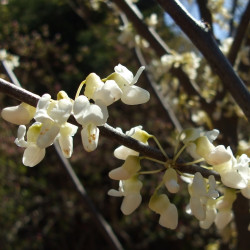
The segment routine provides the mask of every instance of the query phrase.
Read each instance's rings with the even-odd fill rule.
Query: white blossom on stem
[[[89,102],[88,98],[86,96],[80,95],[82,96],[77,97],[75,101],[73,106],[73,110],[74,116],[77,122],[82,125],[81,136],[84,149],[88,152],[95,150],[98,144],[99,136],[99,130],[97,126],[101,126],[105,124],[107,120],[108,116],[108,111],[106,106],[102,103],[97,102],[94,104]]]
[[[2,118],[7,121],[14,124],[19,125],[25,125],[29,123],[33,118],[36,110],[35,107],[29,105],[25,103],[21,103],[21,104],[17,106],[7,107],[2,110],[1,113]]]
[[[17,136],[16,140],[15,138],[15,143],[17,146],[26,148],[23,155],[22,161],[25,166],[33,167],[34,166],[38,164],[44,158],[45,154],[45,148],[40,148],[37,144],[37,139],[40,133],[42,125],[42,124],[37,122],[30,126],[27,133],[27,140],[24,139],[26,132],[26,126],[24,125],[20,125],[18,129]]]
[[[130,130],[126,132],[126,135],[131,137],[147,145],[148,144],[147,142],[148,140],[151,136],[144,130],[142,130],[142,126],[137,126],[130,129]],[[115,157],[119,159],[124,160],[130,155],[133,155],[138,156],[139,154],[140,153],[136,151],[124,146],[119,146],[119,147],[115,149],[114,154]],[[120,128],[117,128],[118,131],[122,132]]]
[[[134,77],[132,72],[129,70],[124,66],[120,64],[119,64],[113,69],[116,71],[107,78],[109,80],[114,80],[118,85],[122,91],[121,97],[121,101],[126,104],[129,105],[135,105],[144,103],[148,101],[150,97],[150,96],[149,92],[135,85],[137,82],[141,74],[145,68],[144,66],[141,66]]]

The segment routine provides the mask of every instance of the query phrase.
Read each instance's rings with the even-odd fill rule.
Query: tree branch
[[[241,46],[243,40],[246,33],[247,29],[249,25],[250,17],[250,0],[242,16],[239,24],[232,44],[228,54],[228,59],[233,66],[234,64]]]
[[[155,148],[146,145],[118,131],[109,125],[105,124],[99,127],[101,134],[109,139],[117,142],[136,151],[141,153],[143,155],[162,161],[166,161],[165,156],[161,152],[161,151]],[[36,107],[38,101],[40,97],[22,88],[15,86],[9,82],[5,80],[0,78],[0,91],[10,96],[15,99],[33,106]],[[184,166],[177,163],[176,165],[176,169],[182,172],[193,174],[200,172],[203,176],[203,177],[207,178],[211,175],[213,175],[217,181],[220,181],[220,177],[218,173],[201,167],[197,165]],[[71,117],[70,122],[76,124],[76,123],[73,117]],[[178,163],[183,163],[182,161]]]
[[[116,4],[126,15],[135,28],[138,34],[141,36],[150,43],[150,45],[158,56],[160,57],[167,54],[172,54],[171,51],[166,44],[155,31],[153,28],[149,27],[144,23],[142,19],[131,7],[131,3],[128,3],[127,0],[113,0]],[[201,101],[203,98],[203,103],[206,102],[205,100],[200,94],[194,86],[192,82],[189,78],[187,74],[183,71],[181,67],[178,67],[178,69],[173,69],[173,67],[170,71],[180,82],[188,93],[192,95],[198,95]],[[183,77],[180,78],[180,73],[179,75],[180,72],[182,76],[185,75],[185,81]]]
[[[211,33],[205,24],[201,22],[195,20],[185,9],[178,0],[173,0],[157,0],[164,10],[174,19],[176,23],[182,30],[190,39],[196,47],[197,47],[220,78],[225,88],[228,89],[231,94],[237,103],[241,108],[248,120],[250,120],[250,94],[248,90],[242,81],[233,69],[229,61],[225,57],[218,47]]]
[[[211,33],[213,34],[213,25],[212,16],[210,11],[208,7],[207,6],[208,0],[196,0],[200,13],[200,16],[203,21],[208,23],[211,29]]]

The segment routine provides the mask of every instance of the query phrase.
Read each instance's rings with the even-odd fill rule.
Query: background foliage
[[[110,14],[110,8],[102,2],[100,8],[94,10],[91,1],[43,0],[11,0],[0,3],[0,48],[19,56],[20,64],[15,72],[23,87],[39,95],[48,92],[54,97],[57,92],[63,88],[73,98],[79,83],[92,71],[103,77],[113,72],[113,67],[119,63],[128,66],[134,73],[138,67],[133,51],[118,41],[120,20],[118,16]],[[76,192],[65,171],[60,164],[53,148],[49,148],[46,158],[35,168],[24,167],[21,162],[22,151],[13,144],[16,134],[16,127],[6,123],[1,118],[0,134],[1,138],[0,151],[0,228],[0,249],[109,249],[108,245],[99,233],[89,215],[88,211]],[[157,218],[147,207],[147,201],[157,180],[146,176],[143,192],[144,202],[136,212],[126,217],[120,213],[120,200],[106,195],[107,191],[115,185],[108,177],[108,172],[120,164],[111,154],[118,145],[104,138],[100,138],[99,147],[94,153],[85,153],[78,135],[74,141],[74,152],[71,163],[97,208],[111,225],[125,249],[202,249],[209,244],[219,242],[220,237],[213,227],[208,230],[200,229],[197,221],[185,214],[185,206],[188,202],[186,185],[178,196],[170,197],[179,209],[179,225],[176,231],[167,230],[158,225]],[[128,107],[119,103],[114,104],[110,114],[109,123],[112,127],[120,126],[125,131],[134,126],[142,124],[146,130],[154,134],[161,141],[163,146],[168,147],[173,141],[175,134],[171,123],[163,116],[157,100],[153,96],[148,104]],[[154,10],[159,16],[159,23],[156,29],[167,42],[169,46],[179,52],[196,51],[185,37],[180,37],[180,32],[173,26],[165,27],[165,16],[157,5],[152,1],[139,1],[138,5],[147,18]],[[193,125],[194,121],[188,120],[192,104],[187,106],[187,97],[184,89],[179,89],[178,116],[185,127]],[[240,66],[242,78],[249,84],[249,71],[242,63]],[[1,107],[17,103],[5,96],[0,95]],[[249,134],[245,122],[241,121],[239,129],[245,128],[239,136],[243,138]],[[156,57],[152,51],[146,49],[148,53],[146,57]],[[221,128],[225,127],[225,121],[216,123]],[[145,78],[140,84],[148,89]],[[232,121],[235,116],[225,117],[226,121]],[[159,77],[158,82],[168,81],[168,79]],[[0,75],[7,79],[2,69]],[[249,37],[244,42],[249,45]],[[196,102],[191,97],[188,102]],[[239,8],[239,17],[243,10]],[[230,32],[235,31],[232,25]],[[171,87],[176,86],[173,80]],[[204,121],[202,125],[209,127]],[[198,77],[202,78],[202,72]],[[200,79],[201,85],[204,80]],[[149,163],[144,163],[149,167]]]

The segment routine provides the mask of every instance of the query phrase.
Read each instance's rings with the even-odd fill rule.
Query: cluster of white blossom
[[[17,136],[15,142],[17,146],[25,148],[23,159],[23,164],[32,167],[38,164],[45,157],[45,149],[57,140],[65,157],[67,158],[71,157],[73,150],[73,137],[79,127],[68,122],[69,117],[73,115],[75,119],[81,126],[81,136],[84,149],[89,152],[95,150],[98,144],[99,134],[98,126],[102,126],[107,122],[108,116],[108,106],[120,99],[124,103],[130,105],[142,104],[148,101],[150,96],[148,91],[135,85],[144,68],[142,65],[135,76],[125,67],[120,64],[114,68],[115,72],[110,75],[106,78],[102,80],[99,76],[94,73],[89,74],[85,81],[82,82],[76,94],[75,100],[70,99],[64,91],[60,91],[57,96],[57,100],[53,100],[49,94],[44,94],[37,103],[37,107],[35,108],[25,103],[12,107],[8,107],[2,110],[1,114],[4,119],[12,123],[19,125]],[[27,129],[27,136],[25,141],[26,129],[26,125],[33,119],[36,121]],[[85,88],[84,95],[79,95],[82,87],[85,83]]]
[[[136,151],[124,146],[118,147],[114,152],[115,157],[124,161],[123,165],[109,172],[110,179],[120,181],[118,190],[112,189],[107,193],[112,196],[123,197],[121,211],[127,216],[138,208],[142,201],[141,191],[143,184],[139,177],[144,174],[161,174],[161,180],[151,197],[148,204],[150,209],[159,215],[159,224],[170,229],[175,229],[178,225],[178,212],[175,204],[171,203],[165,191],[174,194],[180,191],[180,179],[188,180],[189,186],[190,201],[186,211],[198,218],[201,228],[207,229],[214,223],[221,230],[226,227],[233,218],[232,205],[236,197],[236,192],[239,192],[248,199],[250,198],[250,158],[244,153],[237,157],[234,156],[230,148],[223,145],[214,146],[213,142],[219,135],[219,130],[205,131],[199,128],[183,130],[179,135],[173,157],[171,158],[165,153],[157,139],[143,130],[141,126],[137,126],[126,132],[127,135],[146,145],[149,139],[153,138],[167,160],[164,162],[142,156]],[[94,73],[89,74],[79,87],[74,100],[70,99],[64,91],[60,91],[57,95],[57,100],[53,100],[49,94],[45,94],[39,99],[36,108],[24,103],[16,106],[3,109],[1,114],[4,119],[19,126],[15,142],[17,146],[25,148],[23,156],[23,164],[32,167],[36,165],[44,158],[46,149],[58,139],[63,155],[67,158],[71,157],[73,150],[73,136],[77,133],[78,126],[69,123],[68,119],[72,115],[81,127],[81,136],[84,149],[89,152],[97,148],[99,136],[99,126],[106,124],[108,117],[108,107],[119,99],[124,103],[130,105],[142,104],[149,100],[149,92],[135,85],[145,67],[140,67],[135,76],[125,67],[119,64],[107,78],[102,79]],[[221,182],[217,182],[212,174],[206,181],[199,172],[192,175],[184,175],[178,171],[178,159],[185,150],[195,161],[180,163],[185,166],[203,162],[207,163],[209,168],[220,174]],[[165,167],[150,171],[142,171],[141,159],[148,159],[163,165]],[[26,130],[26,126],[33,118],[35,122]],[[84,84],[84,95],[79,95]],[[220,193],[215,189],[219,187]],[[116,129],[122,132],[120,128]]]
[[[207,229],[214,223],[219,230],[223,229],[229,224],[233,217],[232,205],[236,198],[236,193],[238,189],[246,198],[250,199],[250,170],[249,165],[250,159],[245,153],[235,159],[229,147],[226,149],[223,145],[215,146],[211,143],[216,139],[219,134],[219,130],[214,130],[205,132],[199,129],[185,129],[179,136],[178,143],[183,145],[180,149],[176,149],[173,159],[169,159],[165,162],[157,162],[164,165],[164,169],[160,169],[155,171],[143,171],[140,162],[144,158],[139,156],[139,153],[126,147],[122,146],[118,147],[114,152],[115,157],[125,162],[119,167],[110,171],[109,176],[111,179],[119,181],[119,190],[110,189],[108,195],[124,198],[121,205],[121,210],[125,215],[129,215],[138,208],[142,200],[141,191],[143,184],[139,176],[145,174],[162,174],[161,182],[156,188],[148,204],[150,209],[160,215],[159,224],[164,227],[171,229],[175,229],[178,224],[178,212],[175,204],[171,203],[165,191],[176,194],[180,188],[179,182],[180,178],[189,183],[188,189],[190,196],[190,201],[187,207],[187,212],[193,215],[199,220],[201,228]],[[220,174],[221,178],[221,183],[216,181],[213,175],[210,175],[208,179],[203,178],[200,172],[197,172],[193,175],[183,175],[175,169],[178,165],[177,160],[180,154],[185,150],[193,157],[195,161],[182,164],[188,165],[204,161]],[[142,130],[142,126],[138,126],[125,133],[144,144],[148,144],[148,140],[155,137]]]

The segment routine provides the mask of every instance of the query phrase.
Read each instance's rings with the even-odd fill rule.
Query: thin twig
[[[205,57],[210,65],[217,73],[221,80],[224,86],[231,94],[244,113],[246,117],[250,120],[250,94],[248,90],[242,81],[233,69],[230,63],[223,54],[218,47],[214,39],[209,30],[205,24],[194,19],[184,8],[179,1],[175,0],[157,0],[164,10],[174,19],[176,23],[189,38]]]

